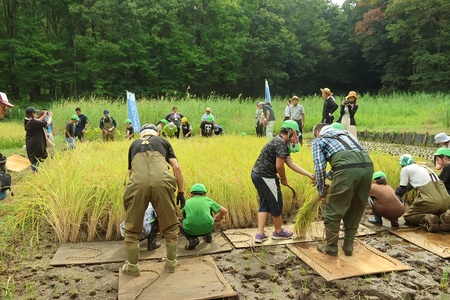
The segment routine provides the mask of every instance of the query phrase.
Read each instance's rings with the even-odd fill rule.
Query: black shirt
[[[85,127],[88,122],[88,118],[83,114],[82,113],[79,117],[79,121],[76,124],[75,128],[77,131],[81,131],[86,128]]]
[[[152,151],[156,151],[162,154],[166,159],[169,164],[169,158],[176,158],[175,154],[171,145],[167,140],[158,136],[152,136],[147,139],[150,144],[146,145],[142,145],[143,139],[138,139],[132,142],[129,149],[128,154],[128,169],[131,170],[132,168],[132,161],[135,155],[141,152]]]
[[[450,194],[450,164],[446,164],[442,169],[441,173],[439,175],[439,179],[441,179],[444,183],[448,193]]]

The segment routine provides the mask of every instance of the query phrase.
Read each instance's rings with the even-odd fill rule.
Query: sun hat
[[[109,111],[108,110],[104,110],[103,113],[105,115],[109,115]]]
[[[347,99],[351,97],[355,97],[356,100],[357,98],[357,93],[354,91],[350,91],[346,97],[344,98]]]
[[[158,135],[156,126],[153,124],[147,123],[142,126],[140,132],[140,136],[141,138],[147,136],[156,136]]]
[[[437,149],[437,150],[434,155],[435,156],[445,156],[450,157],[450,149],[446,147],[444,147]]]
[[[14,105],[13,105],[9,102],[7,97],[5,93],[1,92],[0,93],[0,103],[1,103],[9,107],[14,108]]]
[[[205,185],[204,185],[200,183],[195,183],[195,185],[194,183],[190,189],[190,193],[200,192],[201,193],[206,194],[207,192]]]
[[[30,114],[35,113],[39,111],[37,110],[33,107],[27,107],[25,111],[26,115],[32,115]]]
[[[157,131],[157,129],[155,125],[150,123],[147,123],[142,126],[140,131],[142,132],[144,130],[152,130]]]
[[[329,88],[322,88],[320,89],[322,93],[323,92],[330,95],[334,95],[333,94]]]
[[[207,106],[206,111],[210,111],[211,113],[211,109],[212,108],[208,107]]]
[[[284,121],[281,127],[281,128],[285,128],[296,129],[294,130],[299,131],[299,128],[298,123],[293,120],[287,120],[285,121]]]
[[[257,103],[257,105],[264,105],[265,103],[260,101],[260,102]]]
[[[71,119],[74,120],[79,121],[79,118],[76,114],[72,116]]]
[[[168,125],[167,124],[169,130],[171,130],[175,129],[175,124],[173,122],[169,122]]]
[[[162,119],[158,122],[165,124],[165,125],[169,124],[169,121],[165,119]]]
[[[131,124],[132,123],[131,119],[126,119],[124,122],[124,124],[126,124],[130,123]]]
[[[387,177],[385,173],[381,171],[376,171],[378,172],[374,172],[373,175],[372,179],[374,180],[378,178],[382,178],[387,179]]]
[[[400,165],[403,167],[413,164],[415,162],[413,158],[410,154],[405,154],[401,156],[399,160]]]
[[[209,115],[209,116],[206,117],[206,121],[211,122],[213,122],[213,117]]]
[[[335,122],[331,124],[331,127],[335,128],[333,129],[341,130],[345,130],[344,126],[340,123],[336,122]]]
[[[293,101],[294,100],[300,101],[299,100],[298,96],[293,96],[291,100]]]
[[[181,118],[181,122],[183,123],[188,122],[187,118],[186,117],[182,117],[184,118]]]
[[[449,141],[450,141],[450,135],[449,137],[446,133],[442,132],[437,134],[436,134],[434,138],[436,144],[441,143],[445,143]]]

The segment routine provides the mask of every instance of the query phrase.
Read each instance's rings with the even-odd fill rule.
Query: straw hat
[[[355,97],[356,100],[357,98],[357,93],[354,91],[350,91],[346,97],[344,98],[347,99],[351,97]]]
[[[321,92],[325,93],[329,95],[333,95],[333,94],[329,88],[321,88],[321,90],[320,88]]]

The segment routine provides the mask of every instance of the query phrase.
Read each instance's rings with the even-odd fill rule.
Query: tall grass
[[[26,175],[16,187],[14,201],[9,203],[15,213],[8,226],[12,228],[30,229],[38,231],[43,224],[50,224],[60,242],[91,241],[97,239],[115,239],[119,236],[118,227],[123,218],[122,198],[127,170],[127,152],[131,141],[119,141],[113,143],[93,142],[78,144],[74,151],[66,151],[45,162],[38,173]],[[185,188],[188,192],[191,185],[198,182],[205,184],[208,190],[208,195],[230,211],[226,226],[230,228],[248,227],[256,225],[258,202],[257,193],[251,181],[250,174],[254,163],[267,140],[249,136],[230,135],[207,139],[198,137],[185,140],[170,139],[181,166],[185,181]],[[297,196],[295,200],[289,188],[282,187],[284,202],[283,216],[290,217],[307,200],[316,196],[316,192],[309,179],[293,172],[287,168],[288,183],[295,189]],[[375,169],[382,169],[387,175],[389,180],[398,178],[397,159],[381,154],[374,154]],[[307,170],[313,172],[311,148],[304,146],[299,153],[293,154],[293,160]]]
[[[2,121],[0,124],[0,151],[12,148],[17,148],[22,147],[25,143],[25,132],[23,124],[18,122],[8,121]]]

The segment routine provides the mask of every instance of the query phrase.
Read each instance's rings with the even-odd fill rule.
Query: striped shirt
[[[323,195],[325,183],[326,171],[326,164],[335,153],[349,150],[341,142],[333,138],[334,137],[338,136],[346,143],[351,147],[353,151],[359,152],[363,148],[359,142],[352,136],[353,142],[342,130],[338,130],[334,129],[330,126],[324,126],[321,131],[318,137],[312,141],[312,146],[313,158],[316,177],[316,182],[317,188],[319,195]]]

